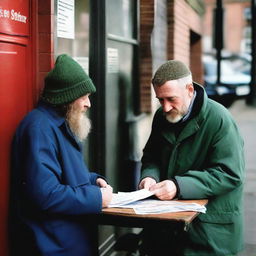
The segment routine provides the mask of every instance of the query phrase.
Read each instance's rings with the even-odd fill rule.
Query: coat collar
[[[65,123],[65,118],[60,116],[53,107],[52,107],[45,103],[41,101],[39,101],[37,108],[37,109],[46,114],[49,119],[58,127],[59,127]]]
[[[47,115],[47,116],[55,126],[60,128],[65,134],[70,137],[73,144],[81,151],[82,149],[82,145],[76,138],[70,129],[67,123],[65,118],[61,116],[56,112],[55,108],[41,101],[39,101],[37,108],[40,111]]]

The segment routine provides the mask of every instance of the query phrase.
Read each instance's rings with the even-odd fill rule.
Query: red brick
[[[53,15],[43,14],[38,16],[39,32],[50,33],[54,31],[54,17]]]
[[[38,0],[38,13],[41,14],[46,14],[51,15],[49,14],[54,14],[54,1],[52,0]]]
[[[47,53],[40,53],[39,56],[39,72],[49,72],[53,65],[53,54]]]
[[[42,53],[52,53],[53,51],[53,34],[45,33],[39,33],[39,52]]]

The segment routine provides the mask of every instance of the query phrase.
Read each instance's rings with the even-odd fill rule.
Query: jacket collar
[[[65,118],[61,116],[56,112],[55,108],[47,104],[42,101],[39,101],[37,108],[40,111],[47,115],[47,116],[51,121],[54,125],[58,127],[71,138],[73,144],[81,151],[82,149],[82,145],[76,138],[70,129],[67,123]]]
[[[60,127],[64,122],[65,124],[65,118],[60,116],[53,107],[41,101],[40,100],[37,106],[37,109],[41,111],[46,114],[49,119],[58,127]]]

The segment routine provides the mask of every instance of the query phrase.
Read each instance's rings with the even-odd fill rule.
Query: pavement
[[[246,175],[244,194],[244,208],[245,242],[245,250],[238,255],[241,256],[256,256],[256,107],[251,107],[246,104],[244,100],[238,100],[228,109],[231,113],[236,121],[241,131],[245,144]]]

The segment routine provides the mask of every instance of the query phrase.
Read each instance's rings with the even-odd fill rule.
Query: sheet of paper
[[[138,214],[155,214],[171,212],[192,211],[203,213],[207,212],[206,211],[206,207],[196,203],[189,203],[174,201],[176,200],[170,201],[163,201],[155,199],[146,199],[142,200],[131,202],[127,204],[116,205],[110,206],[113,207],[126,208],[130,208],[134,209],[135,213]]]
[[[133,208],[136,214],[153,214],[171,212],[192,211],[203,213],[207,212],[206,211],[206,207],[196,203],[189,203],[174,201],[168,201],[154,200],[147,199],[139,201],[132,203],[128,206]]]
[[[131,192],[122,192],[114,193],[113,196],[111,203],[110,203],[109,207],[119,207],[142,199],[147,198],[153,195],[154,193],[146,189],[142,189],[140,190],[139,190]]]

